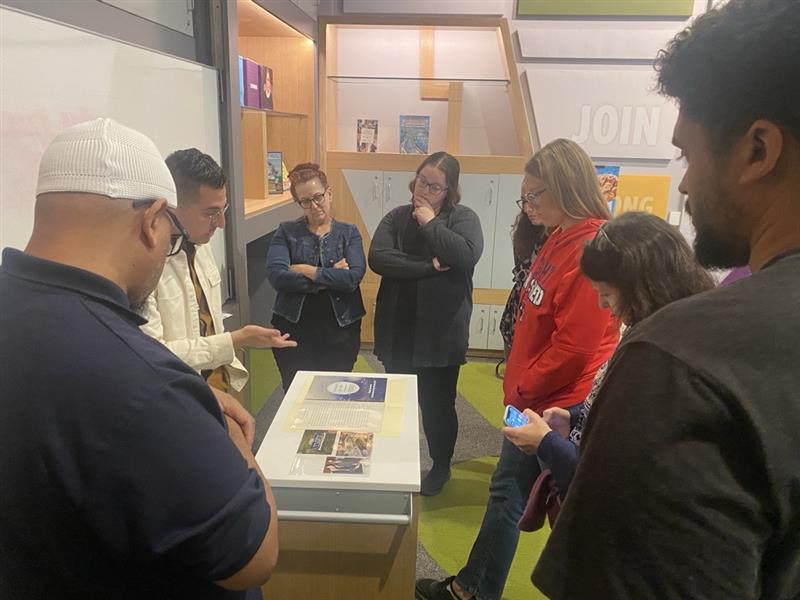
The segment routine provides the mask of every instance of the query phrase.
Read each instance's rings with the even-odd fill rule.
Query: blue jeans
[[[490,485],[490,495],[481,527],[471,550],[467,563],[457,575],[456,581],[465,590],[480,600],[500,600],[517,547],[519,535],[517,524],[521,516],[533,485],[540,471],[536,456],[527,456],[504,438],[502,449]]]

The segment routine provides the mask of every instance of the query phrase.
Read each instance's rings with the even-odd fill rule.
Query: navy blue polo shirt
[[[235,574],[254,556],[269,528],[270,515],[261,478],[249,468],[229,438],[219,406],[204,380],[160,343],[139,331],[144,320],[131,310],[125,293],[111,281],[90,272],[5,249],[0,270],[0,541],[0,595],[4,598],[243,598],[245,593],[225,591],[212,583]]]

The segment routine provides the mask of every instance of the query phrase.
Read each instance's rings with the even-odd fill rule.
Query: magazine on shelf
[[[244,106],[252,108],[260,108],[260,69],[258,63],[249,59],[243,58],[244,74]]]
[[[378,119],[357,119],[357,152],[377,152]]]
[[[359,402],[385,402],[387,383],[386,378],[328,375],[314,375],[311,385],[304,400]]]
[[[283,193],[284,189],[283,164],[282,161],[282,152],[273,151],[268,153],[267,160],[267,172],[268,190],[269,194],[278,194]]]
[[[399,137],[400,143],[399,153],[416,154],[428,154],[429,141],[430,116],[412,115],[400,115],[400,133]]]
[[[273,110],[273,89],[274,85],[273,72],[270,67],[259,65],[260,71],[260,108],[267,110]]]
[[[617,201],[620,170],[620,166],[596,165],[596,170],[600,186],[603,196],[609,207],[611,214],[614,215]]]

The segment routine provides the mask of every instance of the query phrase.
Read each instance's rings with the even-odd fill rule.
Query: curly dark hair
[[[328,189],[328,180],[325,172],[321,170],[320,165],[313,163],[302,163],[297,165],[290,171],[288,176],[290,183],[290,192],[294,200],[298,202],[298,197],[296,191],[296,185],[317,179],[319,180],[323,188]]]
[[[190,148],[172,152],[165,160],[175,182],[178,202],[182,206],[193,201],[195,195],[201,186],[205,185],[213,189],[221,189],[227,184],[227,177],[224,171],[212,157],[195,148]]]
[[[512,245],[515,264],[531,258],[534,252],[541,248],[548,236],[547,228],[543,225],[534,225],[523,211],[519,212],[511,228]]]
[[[730,0],[727,4],[703,14],[689,27],[678,34],[656,58],[655,67],[658,74],[658,91],[677,100],[683,113],[707,129],[711,148],[717,152],[724,151],[731,141],[745,132],[755,120],[763,118],[783,127],[796,139],[800,140],[800,2],[793,0]]]
[[[619,316],[627,325],[635,324],[672,302],[714,288],[714,280],[696,261],[690,246],[678,229],[657,216],[642,212],[627,212],[603,225],[593,240],[586,244],[580,262],[581,271],[590,280],[609,284],[619,291]]]

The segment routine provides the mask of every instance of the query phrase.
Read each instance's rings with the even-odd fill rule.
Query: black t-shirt
[[[578,468],[560,516],[531,579],[552,599],[792,599],[800,597],[800,252],[782,257],[748,279],[672,304],[637,326],[625,340],[612,361],[602,389],[594,405],[583,438]]]
[[[5,249],[0,270],[0,441],[0,598],[194,598],[243,598],[246,593],[225,591],[212,583],[235,574],[252,558],[266,534],[271,516],[260,477],[248,466],[228,437],[218,403],[202,378],[161,344],[138,330],[144,320],[129,309],[127,297],[117,285],[95,274]]]

